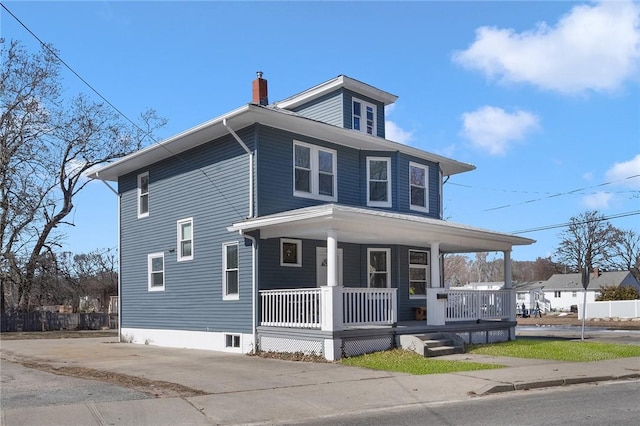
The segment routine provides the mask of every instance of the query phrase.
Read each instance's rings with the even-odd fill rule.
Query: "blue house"
[[[455,333],[467,342],[506,340],[515,337],[515,294],[511,288],[511,247],[532,244],[532,240],[443,220],[443,179],[473,170],[474,166],[385,139],[385,107],[396,101],[396,96],[349,77],[341,75],[281,101],[269,104],[266,81],[260,72],[252,84],[253,102],[91,172],[90,178],[116,182],[119,206],[120,302],[120,331],[122,340],[140,343],[247,353],[255,350],[316,352],[329,359],[392,347],[399,334],[443,330]],[[445,288],[442,273],[442,254],[503,251],[506,289],[489,292]]]

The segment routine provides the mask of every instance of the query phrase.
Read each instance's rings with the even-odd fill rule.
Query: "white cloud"
[[[593,194],[587,195],[583,198],[583,205],[587,208],[592,210],[605,209],[609,207],[609,204],[612,198],[612,194],[605,192],[598,192]]]
[[[553,27],[541,22],[534,30],[518,33],[511,29],[481,27],[476,30],[476,39],[467,50],[455,52],[452,59],[467,68],[483,71],[488,77],[497,78],[505,82],[529,83],[545,89],[567,94],[576,94],[588,91],[609,92],[618,89],[626,79],[634,77],[640,62],[640,4],[630,1],[608,1],[590,5],[576,6]]]
[[[615,163],[606,173],[606,177],[608,181],[621,181],[616,183],[616,185],[628,187],[634,189],[640,189],[640,163],[640,153],[632,159],[625,162]]]
[[[386,120],[385,123],[385,138],[390,140],[404,144],[408,144],[413,138],[413,131],[407,131],[398,126],[395,122]]]
[[[489,106],[484,106],[475,111],[462,114],[463,126],[461,134],[469,140],[474,146],[487,152],[492,155],[500,155],[505,154],[513,142],[523,139],[526,133],[537,128],[539,122],[538,117],[531,113],[519,110],[513,113],[509,113],[501,108]]]

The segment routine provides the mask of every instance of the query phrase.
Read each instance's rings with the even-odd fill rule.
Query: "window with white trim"
[[[148,254],[148,291],[165,291],[165,282],[164,259],[164,253],[162,252],[156,253]]]
[[[366,169],[367,177],[367,205],[375,207],[392,207],[391,196],[391,159],[384,157],[367,157],[367,165]]]
[[[139,174],[137,178],[137,193],[138,207],[137,214],[139,218],[146,217],[149,215],[149,172],[144,172],[146,173]]]
[[[561,291],[554,291],[554,298],[561,298]]]
[[[377,135],[376,128],[376,106],[355,98],[352,101],[352,128],[355,130],[373,135]]]
[[[426,295],[426,289],[429,285],[429,278],[430,274],[429,265],[429,251],[409,250],[409,294],[411,298],[424,298]]]
[[[225,334],[225,348],[240,348],[240,335],[234,334]]]
[[[335,150],[330,149],[295,141],[293,146],[294,168],[294,178],[293,187],[295,196],[319,199],[329,201],[337,201],[337,154]]]
[[[390,249],[386,248],[367,248],[368,268],[368,288],[390,288]]]
[[[194,256],[193,235],[193,221],[192,217],[187,219],[179,220],[177,223],[177,261],[181,261],[192,260]]]
[[[429,212],[428,199],[428,167],[417,163],[410,162],[409,165],[410,209],[425,212]]]
[[[223,265],[223,300],[235,300],[239,299],[239,245],[236,241],[232,243],[227,243],[223,244],[223,257],[222,261]]]
[[[280,241],[280,251],[281,255],[280,262],[280,266],[298,267],[302,267],[302,241],[300,240],[283,238]]]

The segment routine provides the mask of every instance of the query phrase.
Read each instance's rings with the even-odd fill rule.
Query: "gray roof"
[[[602,272],[599,277],[594,277],[593,273],[590,274],[590,280],[587,290],[598,290],[603,286],[618,286],[622,284],[629,284],[639,286],[638,282],[629,271],[613,271],[611,272]],[[581,282],[581,273],[570,273],[568,274],[555,274],[546,281],[542,282],[545,291],[579,290],[583,288]]]

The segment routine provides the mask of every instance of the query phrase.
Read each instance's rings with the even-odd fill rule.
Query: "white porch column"
[[[331,230],[327,232],[327,285],[333,287],[338,285],[338,269],[337,262],[338,264],[337,253],[337,234],[335,230]]]
[[[343,330],[343,320],[342,316],[343,306],[343,292],[338,279],[338,265],[337,234],[334,230],[327,231],[327,286],[321,287],[321,301],[322,305],[321,320],[321,330],[332,332]],[[342,342],[340,338],[334,338],[332,336],[324,339],[323,343],[325,358],[328,360],[336,360],[340,358]]]
[[[445,318],[447,299],[438,299],[438,293],[445,293],[441,287],[439,242],[432,242],[431,245],[430,257],[431,273],[430,288],[427,288],[426,294],[427,308],[427,325],[445,325]]]

